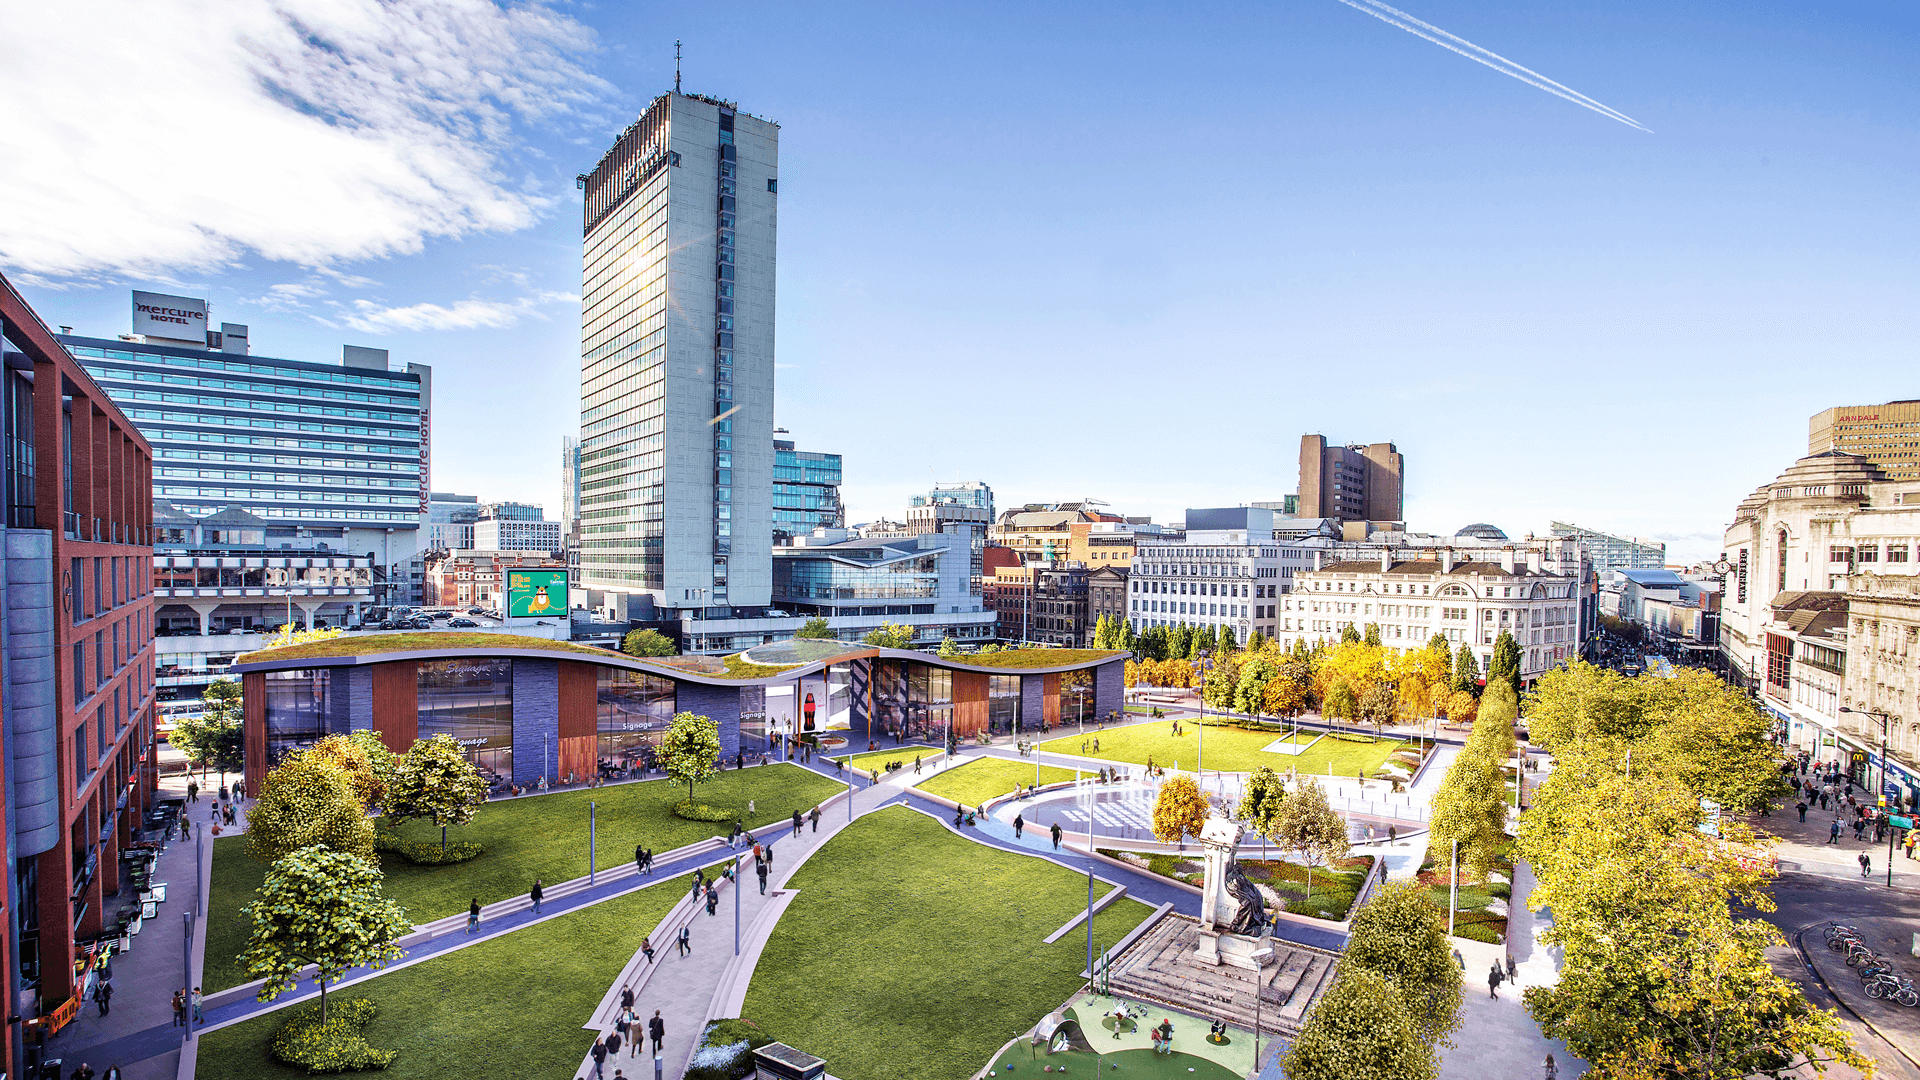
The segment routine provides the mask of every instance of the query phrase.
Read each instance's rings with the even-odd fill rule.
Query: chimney
[[[1501,565],[1503,570],[1509,573],[1515,572],[1515,557],[1512,547],[1502,548],[1501,557]]]
[[[1454,551],[1451,547],[1441,549],[1440,554],[1443,573],[1450,573],[1454,565]]]
[[[1380,570],[1383,574],[1391,570],[1392,563],[1391,549],[1383,547],[1380,556]]]
[[[1542,555],[1540,551],[1536,549],[1529,549],[1527,557],[1527,564],[1529,571],[1537,574],[1542,571]]]

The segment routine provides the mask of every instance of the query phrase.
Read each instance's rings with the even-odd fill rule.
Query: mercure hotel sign
[[[132,332],[140,335],[205,343],[208,323],[207,302],[203,299],[133,291],[132,296],[133,311]]]

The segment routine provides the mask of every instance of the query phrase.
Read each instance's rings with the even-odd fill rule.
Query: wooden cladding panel
[[[597,739],[597,669],[592,665],[574,662],[559,662],[558,667],[558,735],[563,741],[578,738]],[[569,768],[563,756],[560,768],[563,774]]]
[[[372,712],[375,729],[388,749],[397,753],[409,750],[418,737],[418,682],[417,661],[397,661],[372,665]]]
[[[1058,726],[1061,722],[1060,696],[1061,688],[1061,674],[1056,672],[1044,674],[1042,705],[1042,719],[1048,726]]]
[[[244,673],[242,680],[244,769],[249,793],[256,796],[268,772],[265,709],[265,677],[263,672]]]
[[[987,674],[955,671],[952,675],[953,730],[956,737],[969,737],[986,730],[988,725],[988,708],[989,678]]]
[[[560,776],[565,782],[572,783],[597,775],[597,736],[585,736],[561,737],[558,741],[558,767]]]

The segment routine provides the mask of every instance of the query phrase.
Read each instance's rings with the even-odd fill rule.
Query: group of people
[[[217,798],[213,801],[210,811],[209,823],[215,825],[233,825],[237,823],[238,800],[242,797],[240,781],[236,781],[231,787],[224,783],[218,788]],[[190,779],[187,786],[188,803],[198,802],[200,787],[196,780]],[[182,838],[188,834],[183,819]]]
[[[614,1031],[596,1039],[589,1053],[594,1069],[593,1077],[604,1078],[606,1062],[617,1059],[623,1046],[627,1049],[629,1058],[639,1057],[644,1043],[650,1040],[655,1057],[661,1053],[665,1034],[665,1024],[660,1011],[655,1009],[652,1017],[642,1022],[635,1010],[635,996],[630,985],[622,988],[619,1012],[615,1020]],[[616,1067],[613,1074],[614,1080],[626,1080],[622,1069]]]

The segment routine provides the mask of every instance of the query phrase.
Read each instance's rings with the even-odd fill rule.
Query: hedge
[[[321,1008],[317,1003],[295,1012],[270,1043],[272,1056],[284,1063],[305,1068],[311,1073],[328,1073],[387,1068],[398,1055],[394,1052],[377,1049],[367,1043],[360,1033],[374,1017],[378,1007],[365,997],[330,1001],[325,1024],[320,1022]]]

